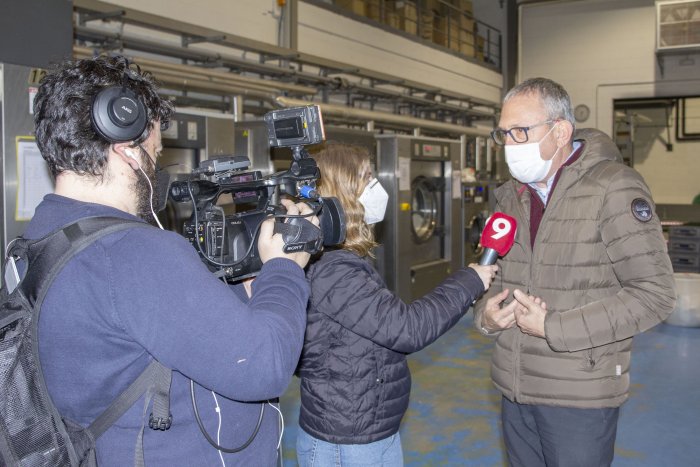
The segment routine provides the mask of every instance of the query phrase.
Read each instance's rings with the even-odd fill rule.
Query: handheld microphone
[[[488,218],[481,236],[481,244],[484,249],[479,265],[492,265],[496,263],[497,257],[505,255],[513,245],[517,228],[517,223],[516,219],[501,212],[496,212]]]

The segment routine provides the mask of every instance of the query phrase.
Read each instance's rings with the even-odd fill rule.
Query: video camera
[[[193,171],[189,180],[173,182],[169,191],[171,199],[177,202],[192,201],[193,211],[192,218],[184,223],[183,234],[195,247],[203,260],[213,272],[229,280],[237,280],[257,275],[262,265],[257,246],[260,224],[269,216],[275,216],[275,233],[281,233],[285,243],[284,252],[305,251],[311,254],[319,253],[324,247],[342,243],[345,238],[345,215],[337,198],[319,198],[316,188],[316,181],[320,176],[320,171],[304,146],[321,143],[326,138],[319,106],[306,106],[268,112],[264,117],[270,147],[288,147],[292,149],[293,160],[288,170],[264,176],[258,171],[245,172],[251,163],[246,156],[226,156],[204,161]],[[287,215],[284,207],[279,201],[283,194],[306,202],[320,219],[320,229],[302,216]],[[227,215],[222,207],[216,204],[220,195],[231,194],[237,212]]]

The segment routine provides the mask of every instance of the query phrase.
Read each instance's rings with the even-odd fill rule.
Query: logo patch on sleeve
[[[647,222],[651,220],[653,216],[652,209],[650,203],[645,199],[641,198],[637,198],[632,201],[631,208],[632,213],[634,217],[638,220],[642,222]]]

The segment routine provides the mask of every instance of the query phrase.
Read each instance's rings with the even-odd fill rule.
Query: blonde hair
[[[368,256],[374,257],[370,250],[376,246],[372,229],[364,220],[364,208],[358,200],[369,180],[363,176],[370,171],[370,153],[362,147],[329,142],[320,152],[313,154],[321,173],[317,188],[319,193],[323,197],[337,197],[345,212],[346,224],[346,239],[340,248],[354,252],[361,257]]]

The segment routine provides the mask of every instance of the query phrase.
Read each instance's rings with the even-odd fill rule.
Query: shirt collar
[[[547,179],[546,183],[546,187],[542,187],[535,183],[528,184],[537,194],[545,205],[547,204],[548,197],[551,191],[555,178],[556,173]],[[564,166],[569,159],[575,154],[582,144],[580,141],[573,141],[573,148],[572,152],[568,155],[562,166]]]

